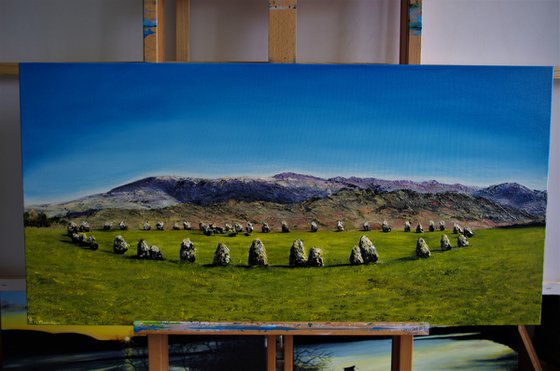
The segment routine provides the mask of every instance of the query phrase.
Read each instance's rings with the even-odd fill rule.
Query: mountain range
[[[220,209],[219,215],[229,215],[233,218],[243,216],[248,220],[252,219],[250,209],[265,209],[260,217],[270,219],[286,218],[298,223],[310,218],[330,220],[341,218],[340,211],[346,210],[345,216],[357,225],[367,218],[376,215],[392,221],[423,217],[438,220],[444,216],[454,220],[469,220],[489,226],[530,222],[545,219],[547,192],[534,190],[516,183],[504,183],[483,188],[458,184],[445,184],[434,180],[419,182],[404,180],[387,180],[375,178],[343,177],[324,178],[288,172],[268,177],[227,177],[214,179],[171,176],[148,177],[114,188],[107,192],[92,195],[67,202],[31,206],[27,208],[45,212],[50,216],[74,216],[91,215],[107,210],[121,210],[151,211],[172,208],[189,212],[195,217],[210,217],[209,211]],[[287,209],[294,211],[293,216],[279,211]]]

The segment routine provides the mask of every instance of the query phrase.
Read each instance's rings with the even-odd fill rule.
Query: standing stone
[[[213,265],[218,266],[225,266],[229,265],[230,261],[230,251],[228,247],[224,244],[220,242],[217,247],[214,256]]]
[[[80,235],[77,233],[72,233],[72,235],[70,236],[73,243],[75,244],[79,244],[80,240]]]
[[[205,234],[207,233],[208,227],[207,225],[201,222],[199,224],[199,228],[202,233]]]
[[[439,224],[439,229],[440,231],[444,231],[446,228],[446,226],[445,221],[440,221]]]
[[[68,236],[71,236],[79,231],[78,228],[77,224],[73,222],[69,222],[67,226],[67,232]]]
[[[340,220],[338,220],[336,224],[336,230],[339,231],[339,232],[344,231],[344,223]]]
[[[105,222],[103,226],[103,230],[108,231],[106,230],[111,230],[112,226],[112,222]]]
[[[466,226],[463,230],[463,234],[464,236],[469,238],[474,236],[474,232],[470,229],[472,228]]]
[[[409,221],[406,221],[404,227],[404,232],[411,232],[411,225]]]
[[[463,230],[458,223],[454,223],[453,230],[453,234],[463,234]]]
[[[311,232],[317,232],[318,230],[318,226],[316,222],[314,221],[312,221],[310,227],[311,225]]]
[[[164,229],[164,222],[160,221],[159,220],[156,224],[156,229],[160,231],[163,231]]]
[[[175,222],[172,227],[173,230],[180,230],[180,227],[178,223],[176,222]]]
[[[79,230],[81,232],[89,232],[90,230],[90,225],[87,221],[83,221],[80,223]]]
[[[469,244],[467,237],[461,234],[460,233],[457,239],[457,243],[458,247],[467,247]]]
[[[452,247],[450,243],[450,241],[447,235],[443,234],[440,240],[440,247],[441,251],[446,251],[451,249]]]
[[[351,251],[350,257],[349,258],[350,264],[355,265],[365,264],[364,263],[364,262],[361,252],[360,248],[358,246],[354,246]]]
[[[417,257],[422,258],[426,258],[430,257],[431,254],[429,248],[427,244],[423,238],[419,238],[417,242],[416,249],[416,253]]]
[[[270,228],[267,222],[263,222],[261,229],[262,233],[268,233],[270,232]]]
[[[281,229],[283,233],[289,233],[290,231],[290,229],[286,221],[282,221]]]
[[[249,250],[248,263],[251,266],[257,265],[262,266],[267,266],[268,264],[266,251],[264,245],[260,239],[254,239],[251,245]]]
[[[434,232],[435,230],[435,224],[433,220],[430,220],[429,223],[429,230],[430,232]]]
[[[382,232],[385,232],[386,233],[391,231],[391,229],[387,221],[385,220],[384,220],[381,227],[382,228]]]
[[[368,221],[365,221],[363,224],[363,231],[370,231],[370,225]]]
[[[116,254],[124,254],[129,248],[129,246],[121,235],[117,235],[114,239],[113,248],[113,252]]]
[[[186,230],[191,230],[191,226],[190,222],[186,221],[183,221],[183,229]]]
[[[164,260],[161,250],[156,245],[152,245],[149,249],[149,258],[153,260]]]
[[[251,233],[254,231],[254,227],[253,223],[249,222],[248,221],[246,228],[246,232],[250,234]]]
[[[128,230],[128,225],[123,221],[122,220],[119,224],[119,229],[122,230]]]
[[[307,262],[308,266],[313,267],[320,267],[324,266],[324,259],[322,255],[322,250],[314,246],[310,249],[309,254],[308,260]]]
[[[240,223],[234,223],[234,229],[236,233],[240,233],[244,230]]]
[[[227,233],[234,231],[233,226],[231,224],[227,223],[225,223],[224,227],[224,231]]]
[[[95,236],[89,236],[87,239],[87,248],[89,248],[91,250],[97,250],[99,246],[94,237]]]
[[[422,226],[421,223],[418,223],[416,227],[416,233],[423,233],[423,231],[424,231]]]
[[[294,241],[290,250],[289,265],[293,267],[301,267],[306,265],[307,261],[305,254],[304,243],[298,239]]]
[[[150,230],[151,230],[151,225],[146,221],[143,225],[143,230],[147,231]]]
[[[144,239],[140,239],[138,242],[137,247],[137,257],[141,259],[146,259],[150,257],[150,248],[146,241]]]
[[[80,246],[86,246],[87,244],[87,238],[88,238],[86,234],[84,233],[78,233],[78,241],[77,241]]]
[[[183,239],[183,240],[180,247],[180,261],[185,262],[189,262],[194,263],[196,259],[196,250],[194,245],[191,241],[190,239]]]
[[[363,260],[364,263],[366,264],[370,263],[374,263],[378,261],[378,254],[375,247],[368,237],[364,235],[360,237],[359,246]]]

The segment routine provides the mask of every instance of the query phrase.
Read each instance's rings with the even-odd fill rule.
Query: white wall
[[[423,14],[422,61],[426,64],[463,64],[560,65],[560,0],[424,0]],[[0,62],[40,61],[142,61],[142,0],[0,0]],[[398,59],[399,2],[394,0],[298,0],[298,20],[297,61],[303,63],[350,62],[395,63]],[[191,56],[194,61],[265,61],[267,57],[267,0],[191,0]],[[0,200],[0,275],[24,276],[23,228],[21,224],[22,206],[18,87],[17,78],[2,77],[0,82]],[[554,116],[552,129],[548,221],[549,226],[560,226],[560,109],[559,105],[560,83],[556,80],[554,90]],[[560,228],[547,228],[544,281],[560,281]],[[166,0],[167,30],[173,30],[173,0]],[[166,41],[168,58],[173,58],[174,37],[170,34]],[[560,284],[546,285],[554,290],[560,294]]]

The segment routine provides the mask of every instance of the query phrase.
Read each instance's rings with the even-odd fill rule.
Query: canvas
[[[379,321],[428,322],[433,325],[538,324],[540,316],[552,78],[552,67],[217,64],[24,64],[20,66],[25,234],[29,320],[33,324],[129,324],[135,320],[307,322]]]

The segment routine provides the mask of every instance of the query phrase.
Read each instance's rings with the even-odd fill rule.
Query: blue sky
[[[184,64],[106,63],[102,64],[22,64],[20,68],[24,194],[26,204],[66,200],[101,191],[150,175],[174,175],[212,177],[233,176],[268,176],[287,170],[326,177],[338,175],[451,182],[485,186],[513,180],[534,189],[546,189],[548,158],[552,69],[544,67],[480,67],[363,65]]]

